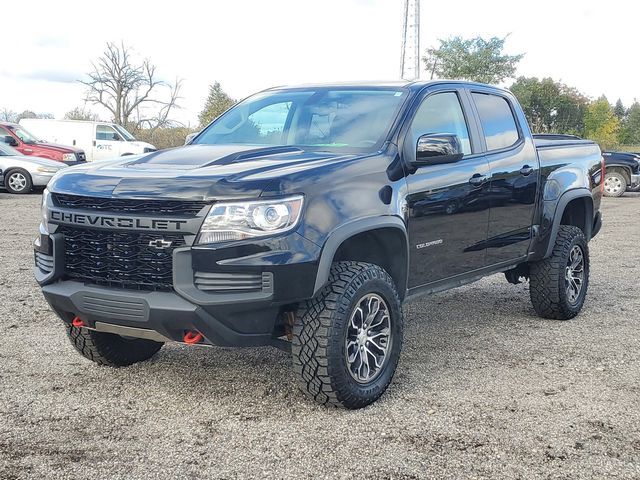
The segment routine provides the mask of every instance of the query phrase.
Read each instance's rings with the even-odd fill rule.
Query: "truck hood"
[[[149,148],[153,150],[157,150],[155,146],[149,143],[142,141],[136,140],[134,141],[128,141],[127,143],[142,151],[145,148]]]
[[[42,141],[44,142],[38,142],[32,145],[45,148],[58,152],[63,153],[76,153],[84,151],[79,148],[70,146],[52,143]]]
[[[106,161],[98,161],[68,168],[56,175],[49,185],[51,192],[102,197],[183,199],[188,200],[210,200],[236,198],[257,198],[273,180],[282,176],[353,159],[356,155],[338,155],[328,152],[309,152],[296,147],[282,146],[265,147],[241,145],[191,145],[183,147]]]

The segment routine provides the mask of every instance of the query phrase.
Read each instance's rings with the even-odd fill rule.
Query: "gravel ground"
[[[637,293],[640,255],[639,195],[604,201],[605,227],[591,244],[592,266],[591,287],[583,314],[568,323],[537,319],[529,302],[527,284],[512,286],[499,275],[404,306],[407,326],[403,356],[390,390],[373,406],[354,412],[322,408],[306,400],[295,386],[288,355],[273,348],[235,349],[166,346],[151,361],[125,369],[99,368],[77,354],[67,340],[62,325],[46,305],[33,278],[31,243],[39,218],[39,195],[0,195],[0,479],[37,478],[371,478],[640,478],[640,300]]]

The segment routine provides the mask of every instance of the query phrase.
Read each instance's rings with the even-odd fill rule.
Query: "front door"
[[[120,135],[112,126],[108,125],[98,124],[96,126],[95,139],[93,143],[93,161],[119,157],[123,139]]]
[[[489,165],[471,136],[463,105],[468,105],[468,100],[461,102],[462,95],[458,90],[432,92],[422,100],[415,114],[405,140],[414,149],[419,137],[426,134],[445,133],[457,135],[462,144],[464,156],[460,161],[444,164],[420,166],[407,175],[408,190],[407,203],[409,216],[408,227],[410,246],[410,261],[409,288],[418,287],[484,267],[486,263],[486,242],[489,217],[489,205],[487,200]]]

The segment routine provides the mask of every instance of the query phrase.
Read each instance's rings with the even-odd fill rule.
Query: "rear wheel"
[[[135,363],[147,360],[157,353],[163,345],[162,343],[144,339],[126,338],[119,335],[91,330],[67,325],[67,334],[76,350],[85,357],[98,364],[114,367],[122,367],[131,365]]]
[[[402,343],[403,319],[400,300],[391,277],[380,266],[359,262],[339,262],[332,266],[329,282],[314,298],[306,302],[297,313],[293,330],[292,352],[294,369],[298,376],[301,389],[320,404],[331,405],[354,409],[364,407],[372,403],[382,395],[390,383],[397,366]]]
[[[559,230],[551,256],[546,259],[532,263],[530,267],[530,298],[536,312],[541,316],[545,318],[565,320],[575,317],[583,307],[586,297],[589,281],[589,254],[587,242],[582,230],[577,227],[562,225]]]
[[[20,169],[15,169],[9,171],[5,176],[5,187],[10,193],[19,194],[29,193],[32,189],[32,180],[30,175],[27,171]]]
[[[627,185],[626,179],[623,174],[617,171],[611,171],[606,173],[605,177],[604,188],[604,195],[610,197],[619,197],[623,195],[626,191]]]

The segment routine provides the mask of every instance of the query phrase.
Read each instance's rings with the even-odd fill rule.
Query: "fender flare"
[[[407,230],[404,221],[398,216],[387,215],[383,216],[368,217],[346,223],[336,228],[328,235],[321,252],[314,287],[313,295],[315,295],[325,284],[329,278],[332,262],[338,249],[343,242],[356,235],[364,232],[388,228],[394,228],[401,231],[406,242],[407,254],[407,265],[404,274],[408,276],[409,248]],[[401,296],[406,292],[399,292]],[[405,290],[406,288],[406,279],[405,281]]]
[[[575,199],[584,198],[589,200],[588,204],[590,206],[585,213],[585,234],[587,241],[591,240],[593,224],[593,197],[591,191],[586,188],[577,188],[564,193],[558,200],[556,205],[551,233],[544,258],[551,256],[564,212],[568,204]]]

